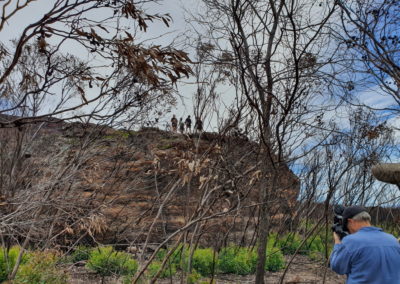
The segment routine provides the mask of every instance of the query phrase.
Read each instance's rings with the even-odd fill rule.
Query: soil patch
[[[338,275],[332,271],[325,265],[320,262],[312,261],[308,257],[299,255],[295,258],[286,275],[283,283],[288,284],[319,284],[323,283],[328,284],[344,284],[346,277]],[[84,267],[77,267],[75,266],[68,269],[71,277],[69,283],[74,284],[93,284],[102,283],[102,278],[90,272]],[[255,275],[241,276],[229,274],[217,275],[214,280],[216,284],[253,284],[255,280]],[[271,284],[279,283],[283,271],[278,272],[267,272],[264,283]],[[165,284],[171,284],[180,283],[179,277],[175,277],[171,279],[159,279],[156,283]],[[105,277],[103,284],[119,284],[123,281],[114,277]],[[199,281],[199,283],[209,283],[210,279],[204,278]]]

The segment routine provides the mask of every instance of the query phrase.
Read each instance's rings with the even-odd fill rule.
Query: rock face
[[[86,128],[78,124],[60,124],[42,128],[32,149],[29,168],[33,172],[25,174],[25,187],[38,194],[51,188],[51,200],[44,211],[53,216],[38,224],[33,236],[38,241],[51,232],[47,228],[51,228],[52,240],[58,243],[69,243],[83,240],[114,244],[159,243],[169,237],[174,241],[187,227],[188,237],[201,240],[209,245],[222,241],[249,243],[253,239],[257,222],[258,199],[260,187],[259,153],[257,145],[243,138],[222,136],[206,133],[200,135],[183,135],[152,129],[137,131],[127,131],[91,126]],[[280,165],[277,191],[271,195],[271,212],[275,223],[291,216],[299,190],[299,181],[286,165]],[[11,198],[18,200],[18,193]],[[39,196],[30,196],[33,200]]]

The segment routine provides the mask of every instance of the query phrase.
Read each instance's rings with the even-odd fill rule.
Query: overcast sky
[[[183,48],[183,38],[191,28],[192,23],[188,23],[185,18],[185,8],[195,13],[199,10],[198,1],[190,0],[169,0],[158,3],[153,3],[147,6],[146,12],[150,14],[169,14],[172,18],[172,22],[169,28],[164,25],[161,21],[155,21],[149,24],[148,30],[144,33],[140,33],[139,41],[146,41],[161,45],[166,46],[172,43],[179,48]],[[29,4],[29,7],[21,10],[6,24],[3,30],[0,34],[0,41],[9,45],[10,40],[18,38],[22,33],[24,28],[30,24],[42,18],[51,7],[49,4],[53,1],[45,0],[39,0]],[[192,101],[191,96],[195,91],[195,87],[191,84],[191,80],[184,80],[178,84],[178,89],[180,96],[179,103],[175,112],[178,117],[187,115],[192,113]],[[64,46],[64,52],[71,52],[86,59],[90,56],[82,48],[70,42]],[[99,14],[98,17],[105,17],[107,14]],[[0,3],[0,8],[6,2]],[[166,118],[165,121],[169,121],[170,118]]]
[[[185,16],[185,9],[195,14],[202,11],[200,11],[199,1],[191,0],[166,0],[148,7],[148,13],[170,14],[173,20],[169,29],[162,22],[156,21],[150,24],[148,31],[140,36],[140,40],[149,40],[153,39],[158,44],[167,45],[173,42],[179,47],[183,47],[182,40],[185,34],[190,32],[194,23],[187,21],[188,15]],[[19,36],[27,25],[41,18],[50,8],[49,4],[53,1],[45,0],[39,0],[30,4],[29,8],[21,10],[10,22],[8,22],[4,29],[0,34],[0,39],[3,43]],[[178,90],[181,98],[177,107],[169,116],[175,113],[178,117],[184,117],[192,113],[192,96],[196,89],[191,80],[184,80],[178,84]],[[375,107],[384,107],[394,103],[391,97],[382,95],[377,85],[361,91],[359,94],[360,100],[368,105]],[[230,99],[229,93],[234,91],[227,86],[222,91],[225,95],[228,104]],[[400,122],[398,117],[394,116],[390,118],[390,123],[400,128]],[[210,123],[215,126],[216,123],[215,118],[209,117],[206,126]],[[345,113],[347,112],[343,111],[343,121],[346,121]],[[74,50],[74,46],[67,46],[70,50]],[[163,123],[167,122],[171,118],[167,117]],[[341,115],[337,113],[331,115]],[[82,53],[81,56],[87,56]]]

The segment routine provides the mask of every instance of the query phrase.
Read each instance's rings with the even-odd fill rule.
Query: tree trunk
[[[268,238],[270,227],[270,209],[271,201],[270,194],[275,187],[276,177],[276,173],[273,172],[272,163],[267,154],[268,153],[264,153],[265,157],[262,168],[263,173],[262,178],[260,190],[260,199],[262,203],[260,206],[259,221],[259,227],[258,248],[257,250],[258,258],[255,283],[260,284],[264,284],[265,266],[267,254],[267,248]]]
[[[256,278],[255,283],[260,284],[264,284],[265,264],[267,252],[266,247],[267,247],[269,228],[269,212],[267,203],[268,197],[268,191],[267,187],[263,187],[260,192],[262,203],[260,207],[259,220],[259,239],[257,252],[258,256],[258,259],[256,271]],[[261,183],[266,185],[266,182]],[[266,181],[266,178],[263,179]]]

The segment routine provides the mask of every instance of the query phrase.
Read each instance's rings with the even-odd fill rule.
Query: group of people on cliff
[[[172,131],[176,133],[178,132],[178,128],[179,126],[179,131],[182,135],[183,134],[187,133],[188,134],[192,133],[192,120],[189,114],[185,121],[184,122],[182,116],[179,121],[174,114],[172,118],[171,119],[171,123]],[[202,120],[198,117],[197,116],[195,121],[194,128],[194,132],[197,133],[201,133],[203,130],[203,124]]]

